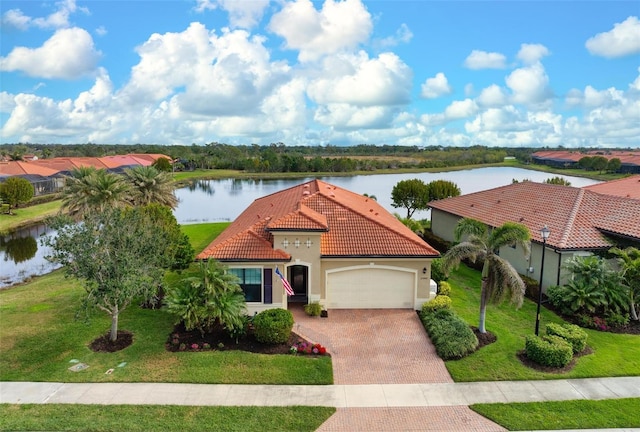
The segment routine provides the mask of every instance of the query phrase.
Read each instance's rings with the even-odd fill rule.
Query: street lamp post
[[[546,225],[540,230],[540,234],[543,240],[540,276],[537,309],[536,319],[535,334],[537,336],[539,335],[540,313],[541,306],[542,300],[542,291],[543,277],[545,257],[546,241],[550,235],[550,231]]]

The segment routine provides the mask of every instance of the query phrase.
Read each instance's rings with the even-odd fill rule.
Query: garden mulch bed
[[[483,347],[491,344],[497,341],[497,336],[488,330],[484,333],[480,333],[478,328],[474,326],[470,326],[476,336],[478,340],[479,344],[478,345],[477,350]]]
[[[182,324],[177,324],[169,336],[165,346],[167,350],[172,352],[185,351],[200,351],[202,348],[195,350],[191,348],[192,344],[197,344],[202,347],[204,343],[208,343],[213,350],[223,351],[236,350],[265,354],[288,354],[291,347],[297,343],[309,342],[292,331],[287,343],[280,344],[264,344],[257,341],[251,329],[242,337],[237,340],[229,336],[225,330],[220,327],[214,328],[212,332],[203,334],[198,330],[187,331]],[[184,349],[180,349],[180,344],[184,344]]]
[[[92,341],[89,347],[92,351],[97,352],[116,352],[121,350],[129,346],[133,343],[133,334],[127,331],[120,330],[117,333],[117,338],[115,342],[110,341],[110,333],[108,332],[105,334]]]

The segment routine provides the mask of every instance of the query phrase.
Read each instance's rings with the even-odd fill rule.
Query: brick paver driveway
[[[453,382],[443,362],[437,355],[415,311],[399,309],[375,310],[330,310],[328,318],[308,317],[301,308],[291,308],[295,321],[294,332],[326,346],[333,357],[334,384],[400,384],[423,383],[446,383]]]
[[[415,311],[395,309],[385,310],[330,310],[328,318],[308,317],[301,308],[293,305],[289,307],[295,318],[294,331],[300,335],[327,347],[332,356],[334,384],[388,384],[443,383],[453,382],[443,362],[438,356]],[[321,432],[366,431],[505,431],[501,427],[463,406],[434,407],[341,408],[317,430]]]

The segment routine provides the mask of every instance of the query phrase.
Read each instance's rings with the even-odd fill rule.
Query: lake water
[[[180,224],[227,221],[234,220],[253,200],[307,181],[314,177],[307,178],[254,180],[248,179],[231,179],[200,181],[175,191],[180,203],[173,213]],[[357,193],[375,195],[379,203],[389,211],[405,215],[405,209],[397,209],[391,206],[391,193],[393,186],[402,180],[418,178],[427,183],[431,181],[441,179],[453,181],[460,187],[462,194],[466,194],[510,184],[514,178],[520,181],[525,179],[540,182],[554,176],[553,174],[511,167],[489,167],[466,170],[434,173],[381,174],[345,177],[319,177],[324,181]],[[10,286],[28,279],[34,276],[48,273],[57,268],[45,259],[48,251],[40,242],[41,235],[50,234],[44,226],[38,226],[19,231],[0,239],[0,288]],[[568,176],[562,176],[571,182],[572,186],[581,187],[599,182],[590,179]],[[422,219],[430,217],[427,210],[414,213],[413,219]]]

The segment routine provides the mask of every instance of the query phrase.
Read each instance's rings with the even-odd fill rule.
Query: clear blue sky
[[[640,147],[640,1],[403,1],[381,0],[307,1],[225,0],[107,1],[5,1],[1,2],[0,85],[0,143],[95,143],[202,144],[215,141],[236,144],[283,142],[289,145],[360,144],[437,145]]]

